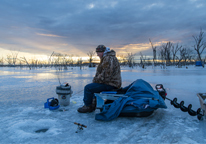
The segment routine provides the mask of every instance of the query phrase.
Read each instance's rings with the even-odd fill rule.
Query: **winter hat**
[[[103,45],[98,45],[96,49],[96,52],[104,52],[106,49],[107,48]]]

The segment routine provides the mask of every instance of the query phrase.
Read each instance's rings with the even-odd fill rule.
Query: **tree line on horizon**
[[[146,66],[151,65],[155,66],[159,65],[166,66],[174,65],[179,66],[190,64],[194,64],[196,60],[201,62],[204,68],[204,64],[206,57],[203,56],[203,53],[206,47],[206,43],[204,39],[204,33],[201,28],[198,36],[192,36],[194,39],[195,43],[192,48],[185,47],[178,43],[171,43],[173,42],[169,41],[166,43],[164,43],[160,46],[154,46],[150,38],[149,41],[151,45],[151,46],[153,54],[152,57],[146,56],[145,54],[144,56],[142,52],[138,53],[140,54],[129,52],[128,51],[126,55],[117,55],[117,57],[120,63],[120,65],[124,66],[128,66],[133,68],[135,66],[140,66],[143,68]],[[70,55],[52,52],[52,53],[48,58],[47,60],[42,60],[34,59],[34,58],[29,60],[24,57],[18,57],[19,52],[15,51],[11,51],[11,54],[8,54],[6,58],[2,57],[1,59],[0,57],[0,65],[3,66],[27,66],[31,69],[33,67],[53,66],[58,67],[64,67],[65,70],[67,66],[79,66],[86,65],[90,67],[94,67],[97,63],[94,62],[95,51],[91,51],[87,52],[88,60],[84,62],[80,56],[75,62],[74,57],[74,55]],[[138,56],[140,56],[139,57],[138,61],[134,58]],[[9,64],[4,64],[6,62]]]

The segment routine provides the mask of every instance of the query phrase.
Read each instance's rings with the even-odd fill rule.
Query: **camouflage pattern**
[[[119,63],[117,57],[116,59],[116,54],[114,50],[109,51],[111,52],[106,53],[106,54],[101,60],[99,65],[98,65],[95,77],[93,79],[93,83],[102,83],[113,86],[117,88],[120,88],[122,83],[121,76],[121,72]]]

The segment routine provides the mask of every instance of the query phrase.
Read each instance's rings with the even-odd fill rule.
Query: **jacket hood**
[[[105,52],[103,57],[108,56],[116,56],[116,52],[113,50],[109,50],[111,51],[105,51]]]

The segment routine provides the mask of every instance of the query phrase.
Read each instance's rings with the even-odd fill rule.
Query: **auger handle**
[[[164,88],[162,84],[157,84],[155,87],[158,92],[159,89],[163,89],[164,91]]]

